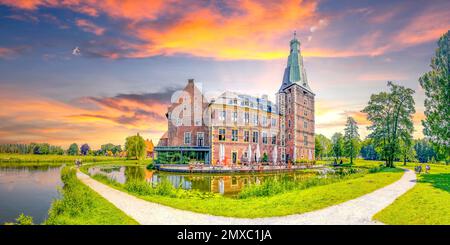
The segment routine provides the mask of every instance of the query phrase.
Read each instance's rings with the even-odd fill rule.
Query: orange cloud
[[[93,33],[98,36],[103,35],[104,31],[105,33],[105,28],[100,27],[89,21],[84,19],[77,19],[76,21],[76,25],[84,30],[84,31]]]
[[[416,18],[410,23],[396,36],[395,41],[400,43],[406,46],[410,46],[426,42],[433,41],[437,41],[439,37],[448,31],[450,27],[450,15],[447,9],[443,8],[444,9],[430,9],[426,11],[422,14]]]
[[[401,4],[386,11],[372,8],[364,8],[336,13],[321,14],[318,8],[318,0],[296,0],[262,1],[253,0],[237,1],[224,1],[219,4],[214,1],[198,1],[188,2],[176,0],[165,1],[159,0],[146,1],[140,0],[85,0],[0,0],[0,4],[4,4],[18,8],[32,10],[42,7],[56,7],[65,8],[95,17],[103,14],[111,18],[122,21],[126,27],[125,31],[134,41],[126,40],[118,47],[114,46],[96,53],[101,56],[114,59],[123,57],[138,58],[160,55],[173,55],[182,54],[226,60],[237,59],[257,59],[262,60],[286,58],[286,44],[285,39],[288,31],[298,30],[317,35],[320,29],[328,28],[326,38],[339,37],[339,31],[328,27],[335,23],[334,18],[345,18],[349,15],[358,14],[372,25],[383,25],[408,11],[406,4]],[[424,8],[424,10],[406,24],[404,28],[387,34],[384,27],[373,30],[367,34],[355,35],[354,40],[344,47],[326,47],[316,42],[308,42],[303,56],[318,57],[335,57],[376,56],[434,40],[448,30],[450,18],[445,8],[440,9]],[[85,30],[100,35],[105,31],[89,22],[83,22],[78,25]]]
[[[142,95],[119,95],[115,97],[95,98],[82,98],[78,101],[69,103],[54,100],[26,93],[22,91],[3,87],[0,91],[0,103],[2,107],[0,114],[0,143],[17,142],[21,143],[38,142],[46,142],[67,147],[72,142],[82,143],[86,142],[95,147],[110,142],[123,145],[125,137],[138,132],[145,137],[157,141],[160,136],[167,128],[167,122],[164,117],[167,107],[167,102],[170,98],[162,98],[164,94],[153,93]]]
[[[280,44],[276,38],[285,35],[287,30],[293,30],[297,28],[306,29],[313,23],[316,15],[316,2],[306,1],[286,1],[272,2],[244,1],[228,6],[234,8],[233,13],[225,15],[215,8],[211,7],[205,7],[187,13],[168,28],[155,28],[143,26],[129,26],[136,36],[147,43],[135,47],[136,51],[129,56],[134,57],[146,57],[156,55],[188,54],[203,57],[213,57],[219,59],[235,59],[239,57],[249,59],[269,59],[284,58],[286,54],[286,43]]]

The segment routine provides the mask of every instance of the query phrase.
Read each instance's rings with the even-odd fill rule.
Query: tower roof
[[[303,63],[303,58],[301,54],[300,43],[296,36],[296,32],[294,32],[294,36],[290,43],[290,53],[287,61],[287,65],[285,69],[281,87],[280,88],[280,92],[284,90],[287,87],[293,84],[297,84],[311,92],[312,92],[308,84],[306,73]]]

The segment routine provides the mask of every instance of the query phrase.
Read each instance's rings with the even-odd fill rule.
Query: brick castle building
[[[258,97],[232,92],[226,92],[210,101],[205,98],[201,91],[195,84],[193,79],[189,79],[188,83],[184,89],[174,94],[166,116],[168,120],[168,130],[161,138],[155,148],[159,163],[185,163],[190,160],[201,161],[207,164],[244,164],[256,162],[266,162],[275,163],[291,161],[309,161],[314,160],[314,119],[314,94],[308,84],[299,42],[294,33],[294,37],[290,42],[290,52],[280,88],[276,94],[276,103],[271,102],[267,96]]]

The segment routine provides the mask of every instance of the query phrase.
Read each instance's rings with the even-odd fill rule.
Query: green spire
[[[287,66],[285,70],[281,87],[280,91],[292,84],[295,83],[305,88],[310,91],[311,91],[307,81],[306,72],[303,65],[303,58],[301,54],[300,46],[300,42],[296,36],[296,32],[294,32],[294,36],[290,43],[290,53],[288,57]]]

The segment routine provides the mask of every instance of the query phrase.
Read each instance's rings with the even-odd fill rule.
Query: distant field
[[[74,164],[75,159],[81,159],[84,163],[93,162],[116,161],[121,161],[125,160],[124,158],[103,156],[79,156],[57,155],[45,155],[23,154],[14,154],[0,153],[0,164],[11,163],[56,163],[61,164],[59,163]]]

